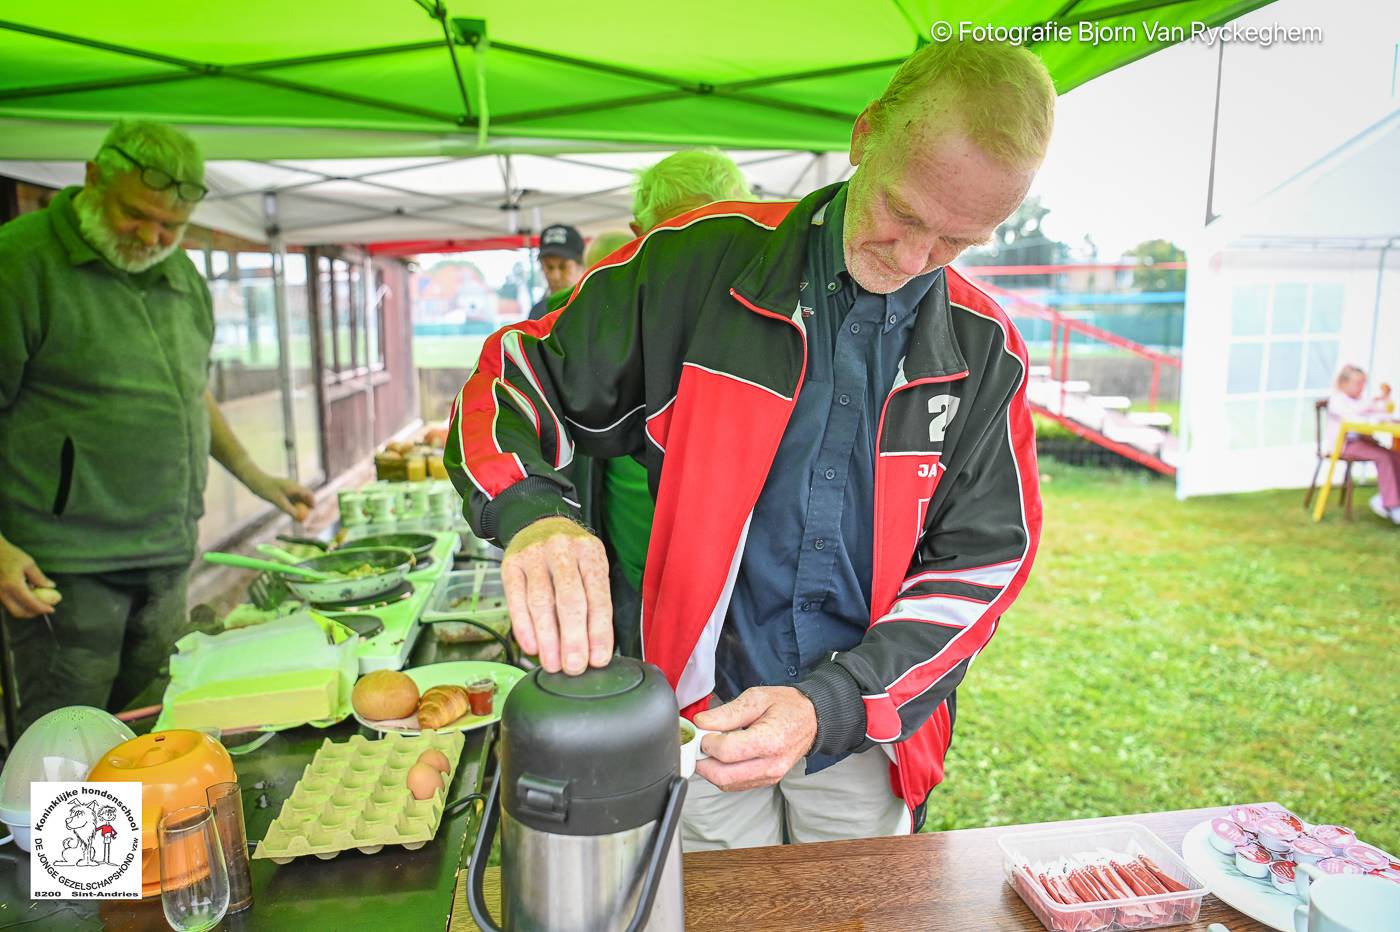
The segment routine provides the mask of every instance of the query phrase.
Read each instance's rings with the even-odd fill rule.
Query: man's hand
[[[543,668],[549,672],[582,673],[589,666],[606,667],[613,654],[612,612],[607,559],[602,542],[580,525],[565,517],[546,517],[527,526],[514,536],[503,557],[501,574],[514,636],[526,654],[537,655]]]
[[[777,783],[813,746],[817,733],[816,710],[806,695],[793,687],[754,687],[746,690],[733,701],[695,715],[695,724],[702,728],[726,732],[719,735],[706,735],[702,740],[702,748],[710,757],[697,761],[696,771],[721,790],[736,791],[769,786]]]
[[[57,585],[45,575],[26,552],[0,538],[0,603],[9,614],[19,620],[53,613],[53,604],[43,601],[35,595],[31,587],[53,589]]]
[[[315,503],[314,493],[293,480],[285,478],[281,478],[259,471],[257,475],[252,476],[246,484],[253,493],[272,504],[299,522],[305,521]]]

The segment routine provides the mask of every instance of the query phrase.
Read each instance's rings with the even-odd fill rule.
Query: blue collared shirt
[[[726,702],[753,685],[793,685],[834,652],[851,649],[862,640],[869,621],[873,550],[874,446],[882,407],[904,356],[918,306],[942,270],[915,278],[891,295],[871,294],[855,283],[845,268],[843,238],[846,186],[816,216],[809,239],[801,295],[807,334],[807,369],[797,403],[754,511],[716,658],[716,694]],[[808,773],[838,762],[840,757],[809,756]]]

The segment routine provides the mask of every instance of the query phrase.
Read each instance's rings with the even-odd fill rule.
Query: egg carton
[[[437,733],[430,731],[410,737],[391,733],[373,742],[357,734],[342,744],[325,739],[252,856],[284,864],[308,854],[326,861],[351,848],[372,855],[391,843],[414,851],[435,837],[443,812],[446,792],[455,776],[465,740],[463,733]],[[426,800],[415,800],[407,786],[405,777],[422,752],[436,748],[446,756],[450,768],[442,789]]]

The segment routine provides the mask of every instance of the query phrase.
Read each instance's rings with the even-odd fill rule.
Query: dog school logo
[[[140,899],[142,886],[141,839],[142,784],[135,782],[87,783],[75,782],[36,782],[31,784],[31,811],[34,815],[30,876],[32,899]]]

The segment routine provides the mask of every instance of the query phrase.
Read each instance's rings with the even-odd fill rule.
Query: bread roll
[[[405,718],[413,714],[418,705],[419,689],[410,677],[398,671],[382,670],[366,674],[357,681],[352,693],[352,704],[355,710],[362,718],[372,721]]]

